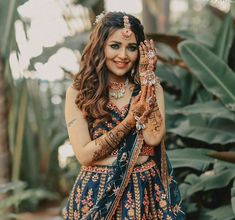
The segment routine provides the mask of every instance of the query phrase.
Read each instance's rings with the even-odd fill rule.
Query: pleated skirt
[[[182,213],[179,201],[174,201],[174,199],[164,200],[165,193],[162,184],[158,167],[154,160],[148,160],[148,161],[140,165],[135,166],[128,185],[116,210],[113,220],[171,220],[182,219]],[[63,214],[63,220],[75,220],[86,219],[84,216],[96,203],[102,196],[106,189],[106,184],[113,174],[113,170],[112,166],[82,166],[79,174],[76,180],[69,197],[68,202]],[[171,185],[174,180],[169,175],[169,181]]]

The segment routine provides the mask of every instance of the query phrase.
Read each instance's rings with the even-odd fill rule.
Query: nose
[[[126,48],[122,48],[119,53],[119,57],[122,59],[126,59],[127,57],[127,53]]]

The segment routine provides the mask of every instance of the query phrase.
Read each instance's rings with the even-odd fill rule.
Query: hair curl
[[[109,12],[97,23],[91,34],[88,42],[83,51],[81,58],[81,67],[79,73],[74,77],[73,87],[78,90],[78,94],[75,102],[78,107],[83,113],[84,117],[90,122],[94,123],[94,126],[100,123],[100,122],[109,121],[110,115],[106,107],[109,100],[107,66],[106,68],[105,61],[104,46],[107,39],[110,35],[118,29],[123,28],[123,16],[126,15],[129,17],[129,21],[131,25],[131,29],[135,35],[138,45],[145,39],[143,27],[140,21],[135,17],[131,15],[121,12]],[[138,58],[134,67],[135,69],[134,74],[128,73],[128,77],[131,82],[135,83],[135,77],[137,70],[139,60]]]

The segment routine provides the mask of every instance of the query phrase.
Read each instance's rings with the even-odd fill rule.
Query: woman
[[[163,139],[165,132],[164,101],[162,88],[154,73],[157,59],[153,41],[145,40],[143,28],[139,20],[131,15],[120,12],[109,12],[98,20],[89,40],[83,52],[81,60],[81,69],[75,78],[73,85],[68,88],[66,96],[65,115],[70,141],[76,156],[81,165],[81,170],[72,189],[64,215],[64,219],[153,219],[184,219],[184,215],[180,208],[180,195],[175,181],[172,176],[172,170],[166,156]]]

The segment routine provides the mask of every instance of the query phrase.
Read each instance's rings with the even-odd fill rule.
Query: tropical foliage
[[[168,134],[167,139],[169,149],[168,154],[176,170],[188,219],[214,219],[219,220],[234,219],[235,213],[234,195],[235,163],[235,155],[234,151],[235,137],[234,133],[235,127],[235,90],[234,86],[235,78],[235,72],[227,65],[229,56],[235,52],[231,50],[231,45],[235,41],[231,15],[227,13],[213,42],[202,43],[193,37],[184,37],[178,45],[178,53],[174,51],[171,47],[164,45],[159,46],[160,53],[164,55],[163,61],[160,65],[156,73],[160,78],[166,90],[165,99],[166,101]],[[208,46],[213,43],[212,47]],[[209,39],[213,39],[212,35]]]
[[[213,219],[218,220],[234,219],[235,213],[235,155],[234,151],[235,137],[234,133],[235,127],[235,70],[234,66],[235,42],[232,16],[228,13],[221,22],[216,16],[213,26],[214,31],[203,36],[188,32],[180,32],[177,36],[156,34],[147,36],[155,39],[158,43],[159,64],[156,73],[160,79],[165,91],[166,112],[167,120],[167,134],[166,141],[168,148],[168,154],[175,170],[182,194],[183,202],[188,219],[195,220]],[[16,8],[25,1],[9,0],[11,1],[0,0],[0,32],[1,39],[0,50],[1,57],[0,68],[0,84],[8,87],[0,96],[7,97],[8,104],[0,106],[2,116],[0,120],[8,118],[8,126],[0,127],[2,135],[2,129],[7,129],[8,137],[8,154],[7,159],[1,160],[1,170],[9,170],[9,159],[12,154],[12,176],[1,178],[0,187],[0,196],[7,193],[8,197],[0,201],[0,213],[7,208],[12,207],[11,212],[17,213],[23,210],[31,211],[36,209],[41,201],[55,200],[60,201],[67,196],[78,170],[78,164],[74,158],[70,159],[66,167],[62,169],[59,165],[58,154],[58,147],[68,139],[63,115],[64,97],[66,89],[71,80],[71,75],[66,71],[64,80],[52,82],[22,78],[14,81],[9,66],[9,55],[12,50],[18,50],[14,35],[13,23],[18,17]],[[68,48],[81,50],[87,38],[87,32],[75,36],[66,38],[65,42],[50,48],[44,48],[43,54],[31,60],[30,71],[34,71],[34,62],[46,62],[60,47],[64,46]],[[103,10],[103,1],[76,1],[99,11],[96,14]],[[54,98],[62,100],[58,105],[52,102]],[[10,39],[10,44],[3,43]],[[10,217],[17,217],[11,213]],[[3,8],[8,8],[9,10],[1,10]],[[3,106],[8,106],[3,110]]]

